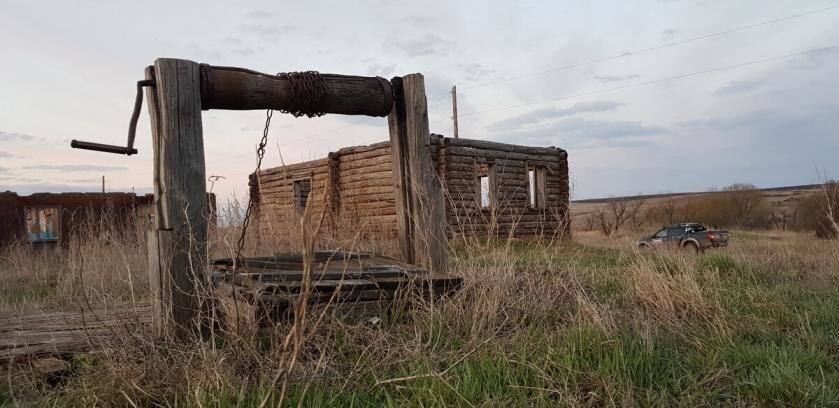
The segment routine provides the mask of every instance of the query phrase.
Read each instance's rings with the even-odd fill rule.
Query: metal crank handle
[[[126,146],[121,146],[73,140],[71,142],[71,148],[97,151],[109,153],[130,155],[139,153],[137,149],[133,147],[136,133],[136,127],[142,105],[143,93],[143,87],[155,85],[154,80],[141,80],[137,82],[137,90],[133,112],[130,121],[129,126],[128,137]]]

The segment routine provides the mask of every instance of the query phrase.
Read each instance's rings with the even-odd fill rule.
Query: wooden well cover
[[[438,298],[455,292],[462,285],[462,278],[446,274],[432,274],[415,266],[387,257],[358,252],[330,251],[317,251],[313,263],[309,301],[313,304],[324,303],[343,304],[365,302],[385,302],[420,295],[427,299],[431,296]],[[227,258],[212,260],[213,279],[218,287],[241,294],[243,299],[258,305],[274,316],[287,314],[292,303],[301,293],[303,286],[303,260],[300,254],[278,254],[274,256],[244,258],[234,275],[233,270],[234,259]]]

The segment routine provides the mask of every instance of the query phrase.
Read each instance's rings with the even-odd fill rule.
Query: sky
[[[70,149],[71,138],[124,146],[137,80],[143,79],[143,69],[159,57],[181,58],[214,65],[243,67],[267,73],[310,70],[341,74],[390,77],[419,72],[425,76],[431,132],[452,136],[450,86],[457,85],[460,137],[538,146],[556,146],[568,150],[573,199],[702,190],[743,182],[765,187],[815,183],[823,177],[839,177],[839,2],[786,0],[530,1],[372,1],[296,2],[274,1],[0,1],[0,191],[34,192],[99,191],[104,174],[107,191],[151,192],[153,171],[149,120],[144,106],[137,131],[138,156],[125,156]],[[388,140],[386,119],[333,115],[309,119],[274,114],[263,168],[318,158],[342,147]],[[207,175],[223,176],[208,186],[223,197],[247,198],[247,175],[255,169],[255,146],[262,134],[265,111],[204,111],[203,117]]]

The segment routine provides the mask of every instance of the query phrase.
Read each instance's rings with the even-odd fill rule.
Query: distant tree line
[[[767,195],[752,184],[740,183],[734,184],[717,191],[687,197],[658,199],[651,202],[642,199],[634,200],[610,200],[602,210],[583,218],[582,230],[599,230],[607,236],[622,230],[635,230],[682,222],[699,222],[715,228],[758,229],[776,229],[814,232],[819,238],[839,238],[839,181],[829,180],[822,184],[821,188],[801,198],[786,198],[787,203],[769,202]]]

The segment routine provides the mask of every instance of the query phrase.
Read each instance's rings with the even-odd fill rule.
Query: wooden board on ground
[[[72,310],[19,313],[0,313],[0,367],[13,363],[29,363],[45,357],[62,356],[106,348],[117,339],[141,335],[148,330],[152,312],[148,301],[133,305],[76,307]],[[414,266],[390,258],[355,252],[322,251],[315,254],[309,300],[310,304],[329,304],[342,309],[383,310],[392,302],[418,295],[439,297],[457,290],[463,282],[461,278],[443,274],[431,274]],[[211,261],[214,282],[220,294],[236,292],[242,295],[240,299],[258,307],[245,309],[256,310],[259,316],[271,316],[280,319],[288,316],[289,307],[299,296],[303,284],[303,261],[301,255],[275,255],[277,256],[244,258],[235,276],[232,272],[233,262],[230,258]]]
[[[453,293],[462,285],[462,278],[442,273],[430,273],[418,267],[387,257],[357,252],[329,251],[319,251],[314,254],[308,300],[309,304],[328,304],[345,305],[349,303],[402,301],[413,296],[420,296],[430,299]],[[287,317],[304,288],[304,272],[302,255],[279,254],[269,257],[244,258],[234,272],[234,262],[231,258],[212,261],[213,279],[217,286],[222,288],[223,293],[236,293],[237,299],[256,306],[259,320],[263,322],[280,320]]]
[[[146,303],[136,306],[127,305],[115,306],[78,307],[74,310],[48,312],[44,311],[25,313],[0,313],[0,366],[11,363],[25,362],[34,358],[82,352],[97,348],[110,338],[116,337],[115,334],[125,334],[145,329],[150,320],[150,306]]]

